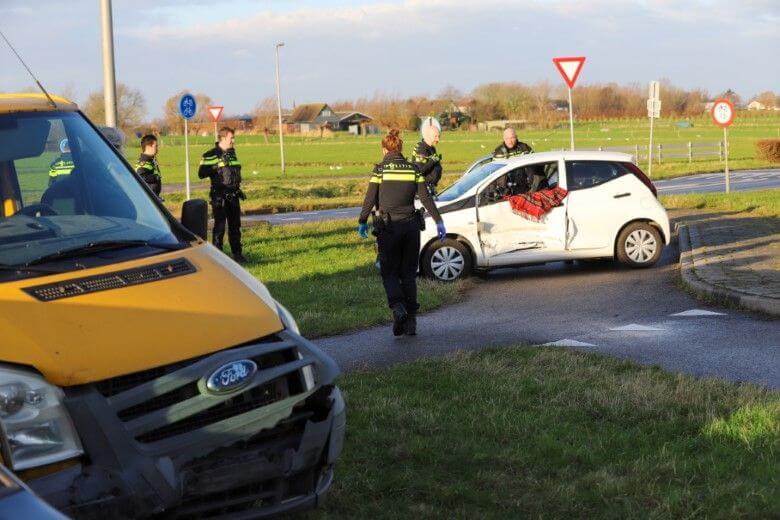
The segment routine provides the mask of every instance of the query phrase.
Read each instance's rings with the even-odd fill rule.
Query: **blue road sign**
[[[190,94],[184,94],[181,98],[179,104],[179,110],[182,117],[188,120],[193,118],[196,114],[197,106],[195,98]]]

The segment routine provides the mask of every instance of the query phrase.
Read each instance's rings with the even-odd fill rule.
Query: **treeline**
[[[542,82],[530,85],[516,82],[486,83],[477,87],[467,95],[449,87],[435,97],[417,96],[403,99],[382,95],[351,101],[340,101],[332,105],[335,110],[357,110],[370,115],[382,126],[406,128],[415,128],[419,116],[434,115],[450,119],[456,114],[466,116],[463,121],[470,124],[494,120],[519,120],[540,126],[551,126],[568,117],[565,89]],[[621,85],[611,83],[578,86],[572,91],[576,117],[580,119],[628,118],[646,116],[647,87],[639,84]],[[664,115],[676,117],[692,116],[702,114],[709,93],[699,89],[687,90],[663,81],[661,88],[661,96]],[[732,91],[726,91],[729,95],[738,98]]]
[[[544,82],[529,84],[514,82],[496,82],[479,85],[467,94],[451,86],[432,96],[416,96],[405,98],[377,94],[370,98],[337,101],[329,104],[336,111],[355,110],[370,115],[378,126],[413,130],[419,127],[420,117],[432,115],[440,118],[445,126],[453,128],[468,128],[485,121],[504,120],[524,121],[528,126],[551,127],[568,118],[565,87]],[[638,84],[623,85],[610,83],[578,85],[573,91],[575,117],[580,120],[646,117],[647,86]],[[146,120],[146,102],[141,92],[122,84],[117,84],[118,125],[127,131],[149,131],[179,134],[183,132],[183,122],[178,112],[178,102],[183,92],[175,93],[165,101],[163,117],[150,121]],[[745,105],[740,96],[730,89],[711,97],[706,91],[698,89],[687,90],[676,86],[667,81],[661,81],[662,117],[687,117],[703,114],[707,101],[715,97],[727,97],[738,107]],[[269,97],[259,101],[252,113],[254,132],[277,132],[276,100]],[[212,99],[207,94],[197,93],[198,112],[189,125],[190,131],[196,133],[211,131],[212,123],[207,111]],[[83,106],[88,116],[101,125],[104,120],[102,90],[91,94]],[[765,91],[749,99],[759,101],[768,108],[780,106],[780,98],[774,92]]]

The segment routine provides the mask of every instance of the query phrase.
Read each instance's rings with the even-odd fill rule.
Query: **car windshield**
[[[444,202],[455,200],[470,190],[497,170],[505,166],[505,163],[490,162],[482,165],[471,170],[453,184],[444,190],[437,196],[437,200]]]
[[[168,218],[153,201],[128,167],[79,112],[42,112],[38,113],[15,113],[0,115],[0,243],[0,266],[4,269],[42,263],[67,256],[75,256],[80,250],[94,252],[104,248],[156,247],[162,250],[183,246]]]

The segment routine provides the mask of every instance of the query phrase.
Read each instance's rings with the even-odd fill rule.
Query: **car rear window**
[[[586,161],[566,161],[567,190],[571,191],[580,190],[589,188],[603,184],[630,172],[623,163],[610,161],[597,161],[590,160]]]

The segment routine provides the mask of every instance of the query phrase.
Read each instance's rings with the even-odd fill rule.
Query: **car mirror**
[[[194,199],[183,202],[182,213],[181,222],[184,227],[197,236],[205,240],[207,239],[208,227],[208,206],[206,201],[202,199]]]

